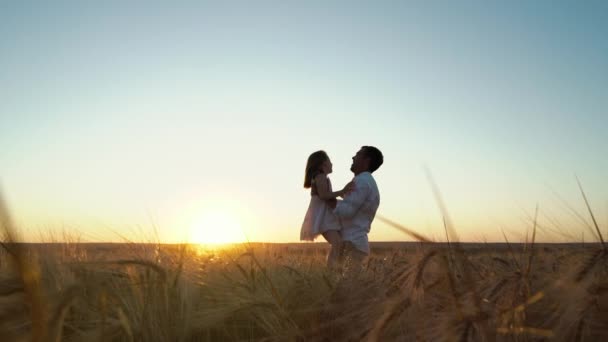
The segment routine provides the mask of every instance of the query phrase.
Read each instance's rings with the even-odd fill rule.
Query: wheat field
[[[137,244],[87,244],[75,243],[21,244],[3,243],[0,259],[0,341],[357,341],[361,340],[376,341],[598,341],[608,337],[608,287],[606,251],[601,244],[492,244],[372,243],[372,255],[363,273],[357,276],[344,275],[325,269],[326,244],[242,244],[213,249],[190,245]]]
[[[422,234],[382,217],[377,217],[418,242],[377,242],[371,244],[371,254],[362,272],[356,273],[326,269],[327,243],[282,244],[248,243],[219,246],[128,242],[115,244],[84,243],[65,235],[59,243],[19,243],[19,229],[13,226],[7,209],[0,200],[0,341],[599,341],[608,339],[608,251],[601,231],[589,206],[598,243],[539,244],[535,242],[538,208],[533,223],[531,238],[521,243],[488,243],[433,242]],[[446,238],[457,235],[449,219],[445,219]]]

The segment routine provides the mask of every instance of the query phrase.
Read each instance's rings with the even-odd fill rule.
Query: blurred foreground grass
[[[0,202],[0,341],[394,341],[599,341],[608,340],[608,252],[594,218],[600,243],[551,245],[534,243],[536,218],[531,241],[525,244],[395,243],[372,243],[372,254],[362,274],[345,276],[325,269],[326,244],[245,244],[213,248],[187,245],[137,244],[86,244],[75,242],[36,244],[20,243],[7,211]],[[423,236],[392,223],[403,232],[420,240],[428,240]]]
[[[608,337],[608,286],[606,253],[599,244],[577,245],[536,245],[534,249],[523,245],[467,245],[459,247],[433,243],[372,245],[373,252],[364,274],[355,279],[343,277],[324,268],[325,245],[263,244],[240,245],[214,250],[185,245],[127,244],[80,244],[76,243],[32,244],[6,243],[0,255],[0,341],[200,341],[237,340],[323,341],[352,340],[525,341],[529,340],[598,341]]]

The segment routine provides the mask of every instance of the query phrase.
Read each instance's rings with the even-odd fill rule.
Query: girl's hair
[[[305,170],[304,188],[311,188],[312,179],[320,170],[321,166],[325,161],[329,159],[329,158],[325,151],[321,150],[313,153],[309,156],[307,162]]]

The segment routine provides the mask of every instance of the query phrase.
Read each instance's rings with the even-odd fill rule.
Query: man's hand
[[[336,209],[335,208],[337,204],[337,199],[333,198],[333,199],[326,200],[327,205],[332,209]]]

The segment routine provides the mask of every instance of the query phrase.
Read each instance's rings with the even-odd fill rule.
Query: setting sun
[[[191,226],[189,242],[199,244],[212,244],[235,243],[242,242],[246,240],[242,225],[236,214],[227,210],[217,209],[209,210],[202,214],[200,218]]]

